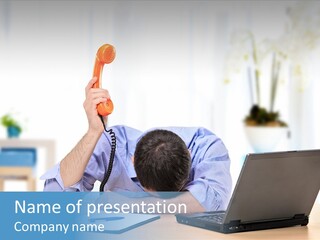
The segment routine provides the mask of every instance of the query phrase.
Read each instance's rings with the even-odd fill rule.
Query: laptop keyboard
[[[217,213],[219,214],[204,215],[206,216],[197,217],[198,220],[199,218],[199,220],[208,222],[212,223],[216,223],[221,224],[225,215],[225,213]]]

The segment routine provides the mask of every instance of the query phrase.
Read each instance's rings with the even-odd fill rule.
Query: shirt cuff
[[[53,168],[49,170],[39,178],[42,180],[45,180],[44,191],[74,191],[83,191],[83,187],[82,180],[69,187],[65,188],[61,177],[60,170],[60,162],[53,167]]]

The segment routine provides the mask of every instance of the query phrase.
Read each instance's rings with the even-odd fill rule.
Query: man
[[[212,133],[205,128],[178,127],[164,128],[151,130],[146,133],[126,126],[115,126],[111,127],[117,138],[116,149],[112,172],[104,190],[117,191],[183,191],[184,193],[169,201],[176,203],[185,203],[188,207],[188,212],[218,210],[225,209],[229,200],[231,189],[230,162],[228,153],[222,141]],[[89,127],[85,135],[64,159],[52,169],[42,176],[42,179],[46,179],[44,191],[91,191],[96,180],[103,181],[110,156],[112,140],[109,133],[105,132],[96,108],[97,104],[111,98],[107,90],[98,88],[92,88],[97,78],[93,78],[86,87],[86,98],[83,105],[88,119]]]

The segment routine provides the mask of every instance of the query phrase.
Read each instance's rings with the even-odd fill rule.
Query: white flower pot
[[[245,126],[245,132],[248,140],[252,147],[254,151],[258,153],[263,152],[271,152],[275,150],[281,139],[286,138],[288,135],[288,128],[286,127],[279,127],[257,126]]]

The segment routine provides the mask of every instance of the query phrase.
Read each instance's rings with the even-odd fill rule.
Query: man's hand
[[[102,102],[106,102],[110,97],[109,93],[107,90],[100,88],[93,88],[93,86],[97,80],[96,76],[89,81],[89,82],[85,89],[86,98],[83,104],[84,109],[85,109],[88,121],[89,127],[89,131],[91,131],[96,132],[101,134],[102,133],[104,129],[99,116],[97,112],[97,105]]]

